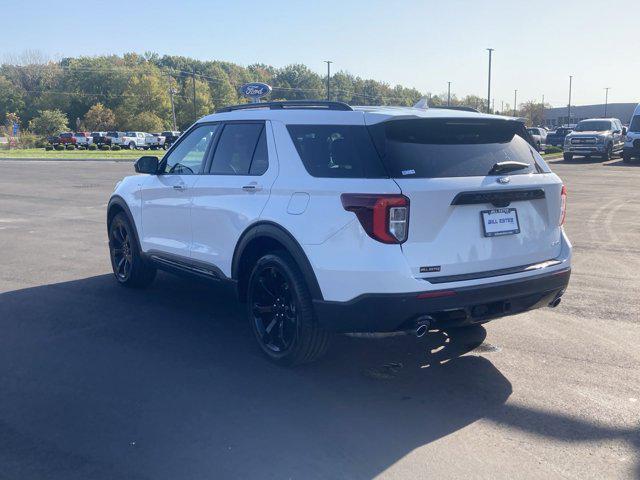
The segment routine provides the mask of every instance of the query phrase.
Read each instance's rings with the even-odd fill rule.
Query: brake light
[[[560,213],[559,226],[563,226],[565,222],[566,214],[567,192],[566,186],[562,184],[561,195],[561,209]]]
[[[362,227],[371,238],[386,244],[399,244],[405,242],[408,236],[409,212],[409,199],[403,195],[389,194],[342,194],[341,199],[344,209],[355,213]]]

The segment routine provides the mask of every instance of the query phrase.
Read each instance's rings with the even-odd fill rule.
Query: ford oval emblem
[[[510,181],[510,177],[498,177],[496,181],[501,184],[508,184]]]
[[[256,101],[265,96],[269,94],[272,90],[270,85],[263,83],[255,82],[245,84],[240,87],[240,93],[245,96],[250,98]]]

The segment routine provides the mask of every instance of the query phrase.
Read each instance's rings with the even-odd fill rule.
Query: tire
[[[283,366],[291,366],[315,361],[326,352],[329,340],[329,333],[318,325],[314,312],[310,294],[301,272],[289,254],[281,250],[263,256],[257,261],[249,278],[247,297],[247,313],[250,327],[263,353],[272,361]]]
[[[571,161],[573,159],[573,155],[570,153],[564,153],[563,156],[564,161]]]
[[[624,153],[623,152],[622,158],[624,163],[630,163],[631,161],[631,155]]]
[[[128,146],[130,150],[134,150],[136,149],[136,145],[135,142],[130,142],[128,145]]]
[[[536,145],[536,151],[539,152],[541,151],[541,146],[540,142],[537,142]]]
[[[166,150],[168,149],[170,145],[169,145],[165,143],[165,145],[164,143],[162,147],[165,151]]]
[[[111,262],[114,275],[119,284],[127,287],[136,288],[144,288],[152,283],[156,275],[156,269],[145,261],[140,252],[133,232],[133,228],[125,214],[121,212],[116,214],[109,225],[108,231],[109,235],[109,246]]]

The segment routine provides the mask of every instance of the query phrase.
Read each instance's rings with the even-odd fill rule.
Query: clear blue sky
[[[30,49],[36,49],[52,57],[152,51],[162,54],[178,54],[206,60],[219,59],[246,65],[257,62],[280,66],[300,62],[319,72],[324,72],[323,60],[332,59],[336,70],[345,70],[359,76],[415,87],[425,92],[446,92],[447,81],[452,81],[452,91],[460,96],[472,93],[486,96],[487,47],[495,48],[493,68],[493,96],[499,109],[501,100],[512,104],[514,89],[518,88],[518,101],[541,98],[558,107],[567,103],[568,75],[574,74],[573,104],[603,103],[605,87],[611,87],[609,102],[639,102],[640,96],[640,1],[535,1],[501,0],[467,1],[458,0],[424,1],[279,1],[155,0],[151,1],[61,2],[0,0],[2,37],[0,59]]]

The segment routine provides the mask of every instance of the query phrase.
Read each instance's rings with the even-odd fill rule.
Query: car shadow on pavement
[[[465,354],[480,346],[480,350],[491,350],[482,327],[466,332],[432,332],[421,341],[406,336],[378,340],[337,336],[326,357],[317,363],[292,369],[279,368],[264,359],[251,338],[241,305],[207,285],[161,274],[149,290],[130,290],[117,286],[110,274],[62,283],[35,287],[0,294],[0,463],[7,478],[121,479],[128,478],[372,478],[411,452],[483,418],[558,438],[578,441],[617,434],[588,424],[559,422],[544,412],[520,411],[504,404],[512,392],[511,384],[486,357]]]
[[[617,160],[606,163],[604,163],[605,166],[626,167],[640,167],[640,161],[636,160],[632,160],[631,162],[625,162],[621,159],[617,159]]]

